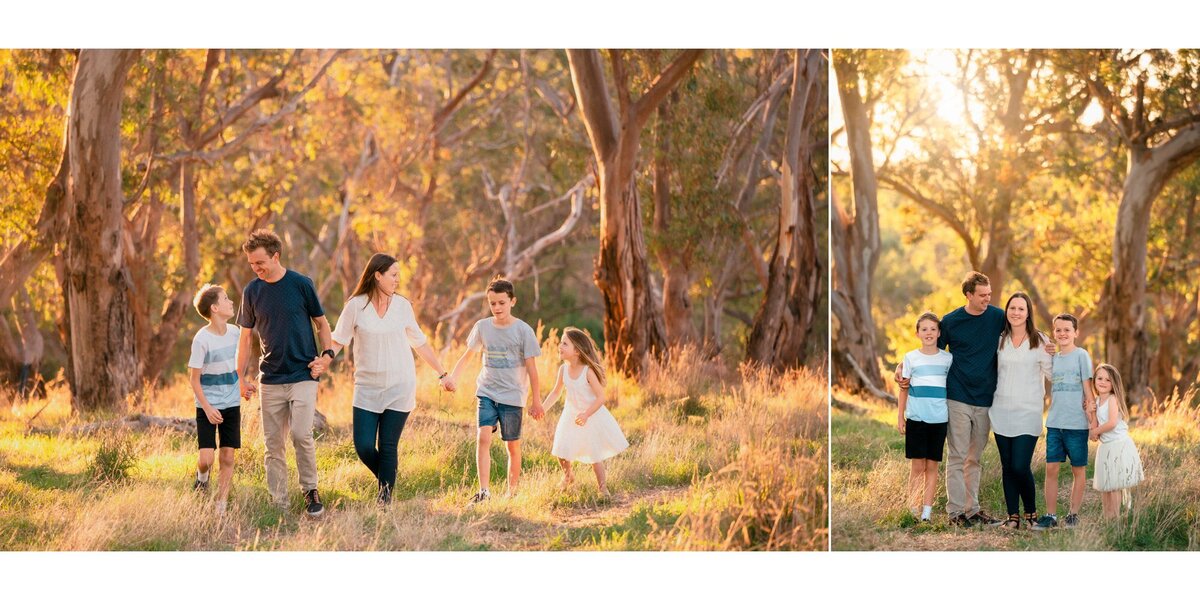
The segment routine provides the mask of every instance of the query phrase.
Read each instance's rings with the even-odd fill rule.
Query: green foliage
[[[103,438],[92,459],[88,469],[88,476],[95,481],[109,483],[117,483],[130,478],[130,471],[137,465],[138,455],[132,440],[127,435],[115,434]]]

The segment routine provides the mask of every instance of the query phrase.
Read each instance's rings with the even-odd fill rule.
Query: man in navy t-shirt
[[[312,431],[316,407],[317,383],[308,365],[318,357],[317,342],[314,338],[314,324],[324,353],[332,354],[330,328],[310,278],[284,268],[279,262],[282,245],[280,238],[269,230],[261,229],[253,232],[242,247],[257,278],[245,287],[237,322],[241,329],[238,355],[238,370],[244,398],[256,391],[247,374],[252,329],[258,333],[261,343],[260,375],[262,424],[264,437],[267,486],[273,502],[282,508],[287,505],[286,434],[290,428],[307,516],[316,518],[324,512],[318,495],[315,444]]]
[[[948,416],[946,475],[947,511],[953,524],[964,526],[976,524],[991,524],[999,522],[981,509],[978,498],[981,469],[981,455],[987,443],[990,426],[989,411],[997,383],[997,362],[998,342],[1006,320],[1005,311],[990,304],[991,289],[988,277],[978,272],[970,272],[961,285],[967,304],[943,316],[937,347],[948,350],[953,356],[946,387]],[[907,385],[907,380],[898,379],[902,385]]]

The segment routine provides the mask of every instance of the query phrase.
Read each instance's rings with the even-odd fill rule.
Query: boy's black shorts
[[[240,448],[240,405],[224,409],[218,409],[224,421],[218,425],[211,424],[202,408],[196,407],[196,417],[199,449],[218,449],[218,433],[220,442],[219,447],[224,448]]]

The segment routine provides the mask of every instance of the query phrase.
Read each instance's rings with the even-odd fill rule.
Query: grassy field
[[[196,453],[194,435],[163,428],[137,431],[111,427],[85,435],[77,432],[86,422],[70,414],[69,395],[61,383],[51,386],[48,407],[30,421],[46,400],[16,404],[0,397],[0,550],[530,550],[771,549],[814,550],[828,548],[825,375],[802,370],[779,376],[702,361],[686,352],[667,365],[654,368],[639,384],[619,378],[609,384],[610,408],[632,444],[608,463],[611,498],[600,498],[590,469],[578,464],[574,488],[560,490],[560,467],[549,451],[561,401],[542,422],[525,421],[524,472],[519,493],[509,499],[497,495],[483,506],[466,506],[475,489],[473,399],[470,389],[452,395],[440,392],[433,373],[419,366],[418,405],[401,438],[398,481],[391,507],[376,506],[374,479],[356,457],[351,440],[350,375],[339,371],[322,381],[317,408],[329,418],[329,428],[317,440],[318,472],[327,515],[316,522],[300,517],[302,503],[289,441],[291,508],[272,508],[265,489],[261,427],[256,399],[243,406],[243,438],[227,516],[216,517],[209,497],[191,491]],[[194,417],[189,389],[182,376],[163,389],[151,390],[131,411],[161,416]],[[540,360],[543,391],[549,390],[557,363],[557,339],[551,331]],[[503,446],[493,445],[493,490],[505,489]]]
[[[834,397],[847,403],[853,409],[832,409],[832,549],[842,550],[1200,550],[1200,483],[1195,475],[1200,471],[1200,414],[1193,397],[1173,400],[1163,411],[1134,420],[1130,431],[1142,458],[1147,478],[1133,490],[1133,510],[1124,512],[1120,521],[1103,523],[1099,495],[1092,488],[1093,465],[1088,467],[1088,483],[1078,529],[1041,532],[1026,530],[1012,531],[989,527],[962,529],[949,526],[945,511],[944,466],[940,477],[932,524],[922,525],[907,512],[904,496],[910,466],[904,456],[904,439],[895,429],[895,408],[834,389]],[[994,440],[990,440],[982,458],[980,501],[983,509],[996,516],[1005,515],[1000,463]],[[1043,510],[1044,442],[1039,441],[1033,460],[1039,512]],[[1068,502],[1070,474],[1066,469],[1060,476],[1059,497],[1060,514]],[[1096,443],[1090,444],[1089,463],[1094,462]]]

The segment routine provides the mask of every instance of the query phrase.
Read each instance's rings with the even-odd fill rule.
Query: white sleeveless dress
[[[628,447],[628,443],[619,426],[607,408],[603,406],[590,417],[584,426],[576,425],[575,420],[580,413],[585,412],[596,399],[587,381],[587,369],[586,365],[577,378],[571,379],[569,365],[565,364],[560,368],[566,392],[563,411],[558,422],[551,453],[558,458],[590,464],[600,462],[612,457]]]
[[[1096,465],[1094,475],[1094,489],[1103,492],[1115,491],[1129,488],[1141,482],[1144,477],[1143,469],[1137,449],[1128,433],[1127,423],[1122,419],[1113,429],[1102,434],[1096,456]],[[1108,399],[1098,405],[1096,416],[1100,425],[1104,425],[1108,420]]]

